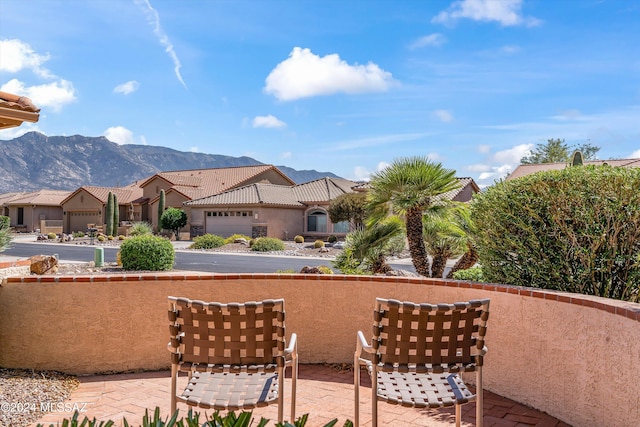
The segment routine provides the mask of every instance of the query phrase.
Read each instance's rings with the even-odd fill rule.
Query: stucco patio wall
[[[366,277],[331,275],[280,275],[276,274],[208,275],[167,273],[146,275],[75,277],[42,277],[6,278],[0,289],[0,366],[7,368],[51,369],[77,374],[165,369],[169,367],[167,313],[169,295],[224,302],[256,300],[284,297],[286,301],[288,336],[292,331],[298,334],[301,363],[352,362],[357,329],[370,336],[374,301],[377,296],[416,301],[447,302],[490,297],[491,307],[487,339],[488,351],[484,370],[485,388],[548,413],[572,425],[635,426],[640,425],[640,305],[593,297],[496,285],[429,279]]]

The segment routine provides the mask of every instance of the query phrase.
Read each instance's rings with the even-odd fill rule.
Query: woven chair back
[[[439,373],[443,372],[474,371],[476,366],[482,366],[483,362],[481,352],[483,348],[489,311],[489,299],[450,304],[418,304],[378,298],[374,314],[373,345],[376,351],[375,362],[381,366],[383,370],[410,369]]]
[[[284,320],[285,316],[283,299],[254,302],[224,304],[213,302],[209,303],[181,298],[171,297],[169,313],[171,341],[170,345],[174,350],[174,362],[183,365],[209,365],[208,370],[217,370],[210,365],[225,366],[243,366],[252,371],[252,365],[263,365],[284,366],[285,332]]]

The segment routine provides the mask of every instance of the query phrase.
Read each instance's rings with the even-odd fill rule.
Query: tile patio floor
[[[113,419],[119,427],[124,416],[133,427],[141,425],[145,409],[153,410],[158,405],[164,419],[169,415],[170,397],[170,373],[166,371],[80,377],[80,385],[66,403],[70,406],[75,403],[86,404],[87,411],[80,415],[100,420]],[[308,427],[321,426],[332,419],[338,418],[338,427],[347,419],[353,420],[353,371],[341,371],[335,367],[319,365],[300,365],[299,371],[296,416],[309,413]],[[492,393],[484,391],[484,423],[486,427],[497,426],[502,427],[513,426],[564,427],[568,425],[548,415]],[[423,410],[401,407],[380,402],[379,407],[379,426],[447,426],[456,425],[453,410]],[[363,385],[360,392],[361,404],[361,426],[371,426],[370,389],[367,376],[363,373]],[[264,417],[272,420],[268,425],[273,426],[277,417],[277,405],[254,410],[254,418]],[[465,426],[475,425],[475,404],[462,405],[463,422]],[[38,421],[48,427],[71,415],[67,413],[49,413]],[[289,409],[290,380],[285,381],[285,419],[288,419]],[[178,403],[181,414],[186,414],[187,405]],[[186,376],[179,379],[178,387],[186,383]]]

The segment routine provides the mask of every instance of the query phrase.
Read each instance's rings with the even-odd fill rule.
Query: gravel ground
[[[52,371],[41,371],[10,369],[0,368],[0,427],[25,427],[42,417],[49,407],[62,403],[78,386],[79,382],[75,377]]]

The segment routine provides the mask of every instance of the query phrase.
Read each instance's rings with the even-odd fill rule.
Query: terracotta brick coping
[[[28,259],[24,260],[20,260],[6,261],[0,262],[0,269],[12,268],[17,267],[23,267],[27,266],[28,268],[31,264],[31,261]]]
[[[88,283],[172,281],[172,280],[187,281],[214,280],[218,281],[229,280],[272,280],[328,281],[349,282],[353,281],[362,282],[409,283],[426,285],[473,289],[495,292],[500,292],[594,308],[640,322],[640,304],[586,295],[524,287],[496,284],[441,279],[383,276],[327,275],[295,274],[264,273],[220,274],[189,272],[191,273],[159,272],[155,273],[102,275],[56,276],[31,276],[6,278],[7,283]],[[9,267],[16,266],[29,265],[29,260],[8,262]],[[2,266],[8,263],[0,263],[0,268],[6,268]]]

